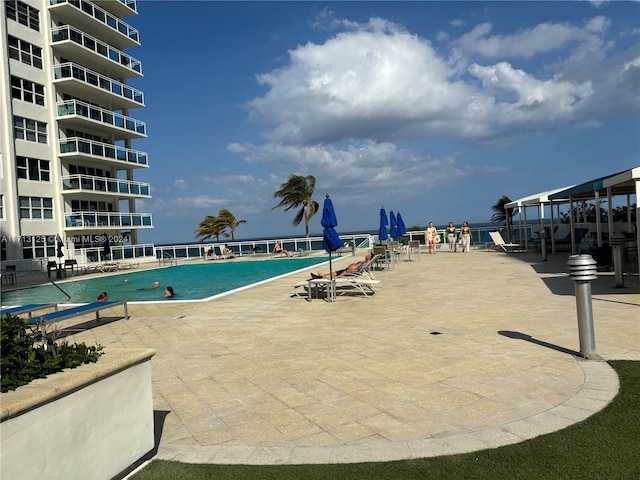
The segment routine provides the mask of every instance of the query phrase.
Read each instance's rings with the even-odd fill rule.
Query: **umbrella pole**
[[[329,290],[329,302],[333,302],[334,298],[334,294],[333,289],[334,281],[332,273],[332,253],[330,250],[329,255],[329,270],[330,274],[329,279],[330,279]]]

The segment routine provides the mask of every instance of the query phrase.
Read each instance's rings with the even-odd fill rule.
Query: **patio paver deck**
[[[385,461],[453,454],[503,446],[561,429],[602,409],[618,393],[618,377],[605,361],[586,361],[575,356],[579,344],[573,283],[566,274],[566,254],[554,255],[542,263],[536,253],[514,254],[473,250],[469,254],[441,252],[398,264],[394,270],[375,272],[385,288],[373,297],[341,296],[333,303],[292,298],[293,285],[309,277],[307,273],[300,273],[208,302],[186,303],[130,304],[130,321],[120,320],[68,338],[72,341],[98,342],[106,348],[148,347],[158,351],[152,361],[154,407],[160,430],[157,458],[197,463],[289,464]],[[637,276],[625,276],[626,289],[614,288],[614,273],[603,273],[592,283],[596,349],[601,358],[640,360],[640,290]],[[344,258],[333,263],[338,267],[351,261]]]

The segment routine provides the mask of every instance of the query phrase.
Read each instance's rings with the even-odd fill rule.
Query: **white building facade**
[[[133,140],[147,138],[146,124],[129,113],[145,106],[143,93],[127,84],[128,80],[143,77],[141,62],[124,51],[140,45],[138,31],[123,19],[137,15],[136,0],[4,0],[0,5],[0,166],[0,226],[2,237],[2,261],[21,260],[52,260],[59,256],[57,241],[63,240],[63,254],[68,257],[81,249],[126,243],[137,244],[137,231],[153,227],[152,214],[136,212],[136,200],[150,198],[150,185],[134,180],[134,171],[149,167],[147,153],[132,148]]]

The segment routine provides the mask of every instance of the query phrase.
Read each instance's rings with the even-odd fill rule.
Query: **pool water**
[[[184,265],[137,271],[130,271],[91,278],[81,278],[57,283],[57,285],[69,295],[71,300],[52,284],[7,291],[2,291],[1,305],[21,305],[31,303],[86,303],[95,301],[100,292],[107,291],[110,300],[120,300],[149,302],[160,301],[202,300],[292,273],[328,261],[328,257],[308,257],[287,259],[268,259],[252,261],[224,262],[209,262],[201,264]],[[175,297],[164,299],[165,286],[172,286],[176,293]],[[149,289],[156,280],[162,285],[155,289]]]

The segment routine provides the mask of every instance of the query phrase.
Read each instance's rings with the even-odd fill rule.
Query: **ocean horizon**
[[[300,239],[305,238],[304,235],[297,235],[281,236],[274,235],[268,236],[237,238],[233,240],[229,238],[222,238],[218,240],[203,242],[203,244],[245,243],[250,242],[259,242],[281,240]],[[490,227],[498,229],[505,229],[505,223],[500,224],[492,222],[470,223],[472,230],[486,230]],[[337,228],[339,236],[360,235],[368,234],[373,235],[378,235],[378,229],[371,230],[343,231]],[[193,245],[198,243],[194,240],[190,240],[182,243],[178,242],[162,243],[153,243],[159,247],[163,247],[181,245]],[[321,230],[320,232],[311,232],[310,237],[315,238],[324,236]],[[539,225],[539,220],[528,221],[526,225]],[[448,224],[436,225],[437,230],[445,229]],[[550,223],[550,219],[544,219],[545,224]],[[518,223],[517,221],[511,226],[517,228]],[[426,229],[426,226],[418,230],[411,231],[422,231]],[[460,224],[455,226],[460,229]]]

